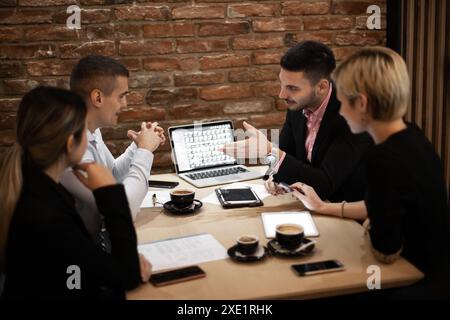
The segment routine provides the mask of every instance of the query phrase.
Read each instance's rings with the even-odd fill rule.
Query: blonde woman
[[[24,96],[18,109],[16,128],[16,143],[7,153],[0,166],[0,266],[6,277],[4,292],[4,299],[125,299],[124,291],[136,287],[141,280],[146,281],[150,275],[150,265],[138,257],[136,237],[123,185],[118,184],[108,169],[95,163],[83,164],[77,168],[77,177],[93,192],[111,236],[112,254],[105,253],[92,239],[75,208],[74,199],[60,183],[64,169],[78,165],[87,146],[86,127],[86,106],[79,96],[67,90],[45,87],[37,87]]]
[[[370,223],[368,231],[372,247],[377,258],[384,262],[393,262],[401,255],[425,273],[425,280],[407,293],[411,296],[433,297],[443,293],[448,297],[450,292],[442,290],[448,271],[449,237],[449,222],[447,202],[447,194],[440,160],[433,147],[423,134],[416,126],[406,123],[403,119],[408,107],[410,94],[410,81],[405,63],[398,54],[388,48],[372,48],[362,50],[350,57],[337,68],[334,75],[337,87],[337,96],[341,103],[341,115],[345,118],[353,133],[369,132],[376,144],[366,155],[366,177],[368,186],[364,201],[349,203],[329,203],[322,201],[311,187],[300,182],[292,185],[296,190],[294,195],[303,202],[305,206],[317,212],[341,217],[363,220],[368,216]]]

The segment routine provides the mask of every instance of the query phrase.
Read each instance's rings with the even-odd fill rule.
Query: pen
[[[152,199],[153,207],[156,207],[156,194],[153,194]]]

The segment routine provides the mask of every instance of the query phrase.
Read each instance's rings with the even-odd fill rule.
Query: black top
[[[392,135],[384,142],[371,148],[367,155],[367,174],[368,186],[365,201],[371,223],[370,235],[373,247],[378,251],[384,254],[392,254],[399,251],[403,247],[401,255],[417,267],[428,276],[432,275],[445,269],[448,261],[449,245],[449,222],[447,196],[441,162],[433,147],[419,129],[411,124],[406,129]]]
[[[288,183],[301,182],[312,186],[320,197],[332,201],[358,201],[364,198],[365,183],[364,174],[364,166],[361,160],[364,154],[374,142],[367,133],[356,135],[352,134],[344,118],[339,114],[340,104],[336,97],[335,90],[333,90],[329,103],[325,112],[313,147],[311,161],[307,161],[307,154],[305,148],[305,142],[307,135],[307,120],[302,111],[287,111],[286,120],[280,134],[280,149],[286,152],[286,156],[278,172],[274,177],[274,181]]]
[[[62,185],[58,184],[37,168],[24,168],[24,183],[21,195],[10,225],[6,250],[6,277],[4,299],[125,299],[125,290],[135,288],[140,282],[140,271],[136,236],[123,185],[117,185],[100,188],[93,192],[99,209],[104,216],[106,225],[109,231],[112,244],[112,254],[105,253],[95,244],[75,209],[75,201]],[[76,273],[67,268],[73,264],[80,268],[81,289],[68,290],[67,282],[74,284],[73,278],[68,278]]]

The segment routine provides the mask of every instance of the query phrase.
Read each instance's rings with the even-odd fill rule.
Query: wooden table
[[[314,239],[318,242],[313,256],[297,258],[279,258],[270,256],[260,262],[248,264],[238,263],[228,259],[199,264],[208,275],[204,278],[157,288],[147,283],[126,294],[129,299],[299,299],[333,296],[368,291],[367,280],[373,273],[368,273],[367,268],[372,265],[379,265],[381,273],[381,289],[411,284],[422,278],[423,274],[406,260],[401,259],[390,265],[383,265],[375,259],[365,238],[363,227],[355,221],[319,215],[313,215],[314,220],[320,232],[320,237]],[[160,208],[143,209],[136,219],[136,225],[139,244],[167,238],[202,233],[211,233],[226,249],[234,245],[237,236],[246,233],[258,234],[261,244],[267,244],[260,214],[261,212],[302,210],[301,203],[289,195],[264,198],[265,206],[256,208],[224,209],[217,205],[205,204],[197,215],[170,217]],[[337,258],[346,266],[345,271],[305,277],[299,277],[290,269],[292,264],[324,260]],[[196,189],[173,174],[151,176],[155,180],[165,180],[180,181],[180,186],[195,190],[197,200],[213,192],[215,187]],[[261,179],[249,182],[262,184]],[[255,167],[254,170],[266,170],[262,167]]]

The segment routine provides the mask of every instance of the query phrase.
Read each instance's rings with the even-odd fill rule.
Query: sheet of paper
[[[308,211],[301,211],[297,212],[266,212],[261,214],[265,231],[266,238],[275,238],[275,230],[277,225],[287,223],[300,224],[304,229],[306,237],[316,237],[320,235],[311,215]]]
[[[255,192],[261,200],[271,195],[266,191],[264,185],[244,183],[240,182],[237,183],[235,183],[225,186],[228,187],[251,187]],[[212,193],[200,200],[204,203],[209,203],[213,204],[220,205],[220,203],[215,192],[212,192]]]
[[[146,195],[141,205],[141,208],[149,208],[154,207],[153,204],[153,195],[156,195],[156,203],[155,207],[162,207],[165,202],[170,201],[170,191],[163,191],[149,190]]]
[[[141,253],[151,262],[153,271],[158,271],[192,265],[215,260],[226,259],[228,256],[226,249],[210,234],[199,234],[184,237],[167,239],[149,243],[138,246],[138,251]]]

